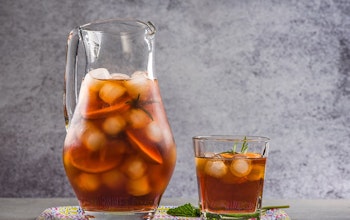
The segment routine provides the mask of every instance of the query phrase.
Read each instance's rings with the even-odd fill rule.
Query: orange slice
[[[244,154],[247,158],[262,158],[262,155],[258,153],[250,152],[248,152]]]
[[[230,159],[234,157],[234,154],[229,152],[223,152],[225,153],[221,153],[220,156],[224,157],[222,158]]]
[[[68,159],[72,165],[80,170],[91,173],[97,173],[106,171],[111,169],[119,165],[122,160],[122,154],[120,151],[120,147],[126,147],[112,142],[111,142],[106,144],[103,148],[98,151],[93,152],[89,150],[83,145],[72,146],[66,154],[69,154]],[[125,143],[120,143],[123,144]]]
[[[81,113],[84,118],[89,119],[93,119],[104,118],[108,115],[112,113],[119,112],[121,112],[130,108],[130,105],[126,104],[127,100],[122,100],[111,106],[95,110],[86,111],[82,111]]]
[[[202,174],[204,170],[205,166],[207,160],[203,158],[196,157],[195,160],[196,170],[197,168],[198,174]]]
[[[265,168],[265,166],[263,165],[257,165],[253,166],[253,167],[251,171],[247,177],[248,180],[253,181],[259,180],[264,178]]]
[[[262,157],[261,154],[252,152],[242,153],[236,153],[226,152],[222,152],[224,153],[220,153],[220,157],[221,156],[227,159],[236,158],[240,157],[243,158],[260,158]]]
[[[127,130],[126,133],[130,140],[133,144],[135,146],[146,156],[152,161],[158,164],[162,164],[163,162],[162,156],[161,155],[159,151],[153,144],[149,143],[147,143],[148,141],[143,142],[143,141],[138,139],[134,132]]]

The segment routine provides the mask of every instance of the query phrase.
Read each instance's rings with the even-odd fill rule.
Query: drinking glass
[[[265,137],[232,135],[211,135],[209,136],[197,136],[193,137],[193,141],[195,160],[199,197],[199,203],[202,219],[209,219],[214,218],[219,219],[249,219],[253,217],[259,217],[262,199],[264,182],[265,169],[269,146],[269,139]]]

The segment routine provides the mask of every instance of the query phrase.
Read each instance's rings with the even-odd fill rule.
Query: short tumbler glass
[[[208,136],[197,136],[193,137],[193,141],[199,197],[199,203],[202,219],[242,219],[259,218],[261,214],[261,207],[265,172],[266,162],[268,154],[269,144],[269,138],[256,136],[232,135],[212,135]]]

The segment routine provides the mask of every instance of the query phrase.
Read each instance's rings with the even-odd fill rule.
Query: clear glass
[[[85,213],[95,219],[152,219],[174,170],[176,158],[176,147],[163,104],[154,67],[154,39],[156,29],[151,22],[143,22],[135,20],[119,20],[115,19],[87,24],[78,27],[71,31],[68,38],[64,101],[67,134],[65,139],[63,151],[63,161],[67,177]],[[83,71],[78,71],[78,57],[84,57],[86,66]]]
[[[202,219],[249,219],[255,217],[260,217],[260,213],[263,191],[266,162],[268,154],[269,144],[269,139],[265,137],[230,135],[213,135],[211,136],[199,136],[193,137],[193,141],[197,178],[199,198],[199,203]]]

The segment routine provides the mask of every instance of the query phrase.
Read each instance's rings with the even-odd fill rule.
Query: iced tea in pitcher
[[[126,20],[114,19],[82,25],[73,30],[68,38],[64,101],[67,130],[63,151],[63,161],[67,177],[85,213],[94,218],[110,219],[151,219],[170,180],[174,169],[176,158],[176,147],[163,104],[154,68],[154,38],[156,30],[152,23],[135,20]],[[77,71],[78,46],[80,42],[84,47],[86,62],[86,71]]]
[[[130,76],[122,74],[110,74],[107,69],[100,68],[89,72],[84,79],[80,90],[79,101],[65,140],[63,155],[65,168],[71,184],[82,206],[88,210],[107,210],[111,211],[142,210],[153,209],[157,204],[171,176],[175,160],[175,146],[165,114],[158,86],[157,80],[148,79],[146,72],[136,72]]]

